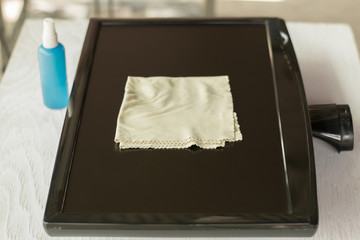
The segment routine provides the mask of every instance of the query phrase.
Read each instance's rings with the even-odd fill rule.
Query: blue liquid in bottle
[[[39,47],[38,52],[38,56],[42,89],[44,103],[48,108],[55,109],[59,109],[63,108],[67,106],[69,97],[68,92],[65,58],[65,50],[62,44],[57,42],[57,36],[55,31],[54,24],[52,19],[45,19],[44,23],[43,44]]]

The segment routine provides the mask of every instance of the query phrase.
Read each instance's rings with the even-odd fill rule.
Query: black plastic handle
[[[338,152],[343,151],[348,151],[353,150],[354,138],[352,118],[349,105],[325,104],[327,105],[311,105],[308,107],[311,120],[312,130],[313,136],[323,140],[327,142],[336,148]]]

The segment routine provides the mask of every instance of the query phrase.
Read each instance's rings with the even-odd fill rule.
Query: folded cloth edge
[[[146,140],[142,141],[132,141],[119,139],[115,139],[115,142],[119,144],[120,149],[138,148],[142,148],[147,149],[145,148],[162,149],[170,149],[174,148],[179,149],[188,148],[193,145],[196,145],[202,148],[207,149],[214,149],[218,147],[224,147],[226,142],[233,142],[242,140],[242,134],[240,131],[240,127],[238,123],[237,115],[234,111],[233,115],[234,121],[234,138],[232,139],[209,140],[205,140],[197,139],[192,137],[187,139],[180,140],[166,141],[157,141],[153,140],[147,141]]]

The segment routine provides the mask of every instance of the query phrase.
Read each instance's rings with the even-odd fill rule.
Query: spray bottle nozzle
[[[52,18],[45,18],[43,21],[43,36],[42,34],[43,44],[44,48],[54,48],[58,46],[58,42],[57,35],[55,28],[54,21]]]

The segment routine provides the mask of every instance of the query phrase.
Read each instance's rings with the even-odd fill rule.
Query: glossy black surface
[[[98,20],[91,20],[80,61],[56,160],[44,221],[45,228],[49,234],[143,235],[143,230],[162,230],[163,235],[170,230],[182,230],[197,235],[196,230],[210,230],[202,235],[232,235],[231,230],[237,236],[311,236],[317,228],[317,207],[315,175],[310,123],[300,74],[295,55],[284,22],[278,19],[163,20]],[[113,141],[118,111],[120,107],[127,75],[144,76],[196,76],[229,75],[234,103],[244,140],[215,150],[203,150],[195,148],[183,150],[119,150]]]
[[[354,136],[352,118],[351,114],[350,107],[347,105],[325,104],[327,105],[309,105],[309,112],[311,120],[313,136],[323,140],[327,142],[333,146],[339,151],[348,151],[353,150],[354,140]]]

